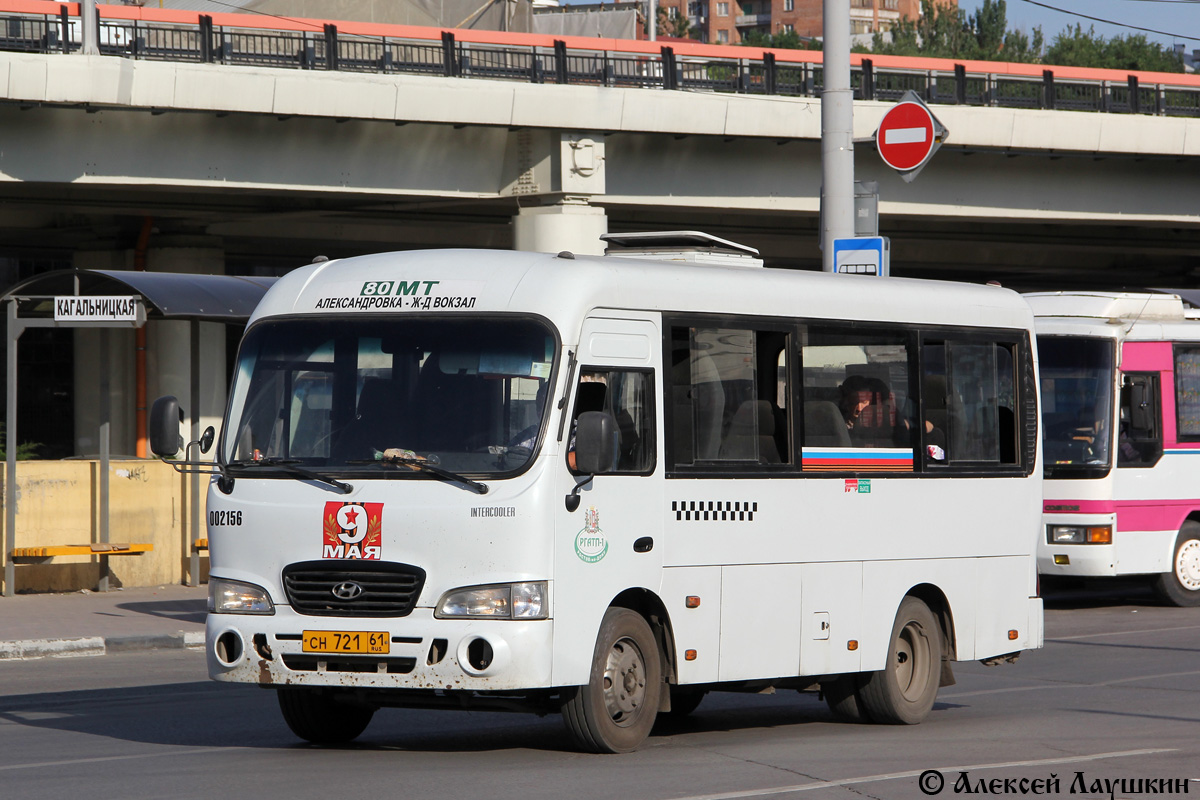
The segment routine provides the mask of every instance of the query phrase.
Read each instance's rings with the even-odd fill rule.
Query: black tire
[[[585,686],[573,687],[564,692],[561,713],[571,736],[583,751],[598,753],[620,753],[633,751],[647,738],[654,724],[663,688],[659,651],[652,630],[639,614],[625,608],[609,608],[605,615],[598,635],[593,657],[589,683]]]
[[[280,708],[285,721],[293,733],[299,737],[315,744],[340,744],[352,741],[366,729],[375,712],[374,708],[339,701],[323,690],[310,688],[284,688],[277,691]]]
[[[696,710],[708,692],[685,686],[670,686],[671,698],[671,709],[665,716],[674,719],[680,719],[686,717]]]
[[[1158,576],[1154,582],[1155,591],[1166,601],[1179,607],[1194,607],[1200,605],[1200,523],[1189,520],[1184,523],[1176,539],[1171,564],[1172,570]]]
[[[859,687],[863,677],[856,673],[843,675],[832,681],[821,685],[822,693],[827,704],[835,719],[842,722],[861,723],[866,723],[871,721],[858,696]]]
[[[890,724],[917,724],[927,716],[936,698],[941,674],[941,632],[936,619],[926,604],[917,598],[908,596],[901,603],[892,629],[886,668],[882,670],[865,674],[857,696],[866,714],[872,721]]]

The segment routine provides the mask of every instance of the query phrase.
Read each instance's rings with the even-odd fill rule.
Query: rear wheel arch
[[[933,613],[939,624],[942,635],[942,657],[944,662],[955,660],[957,655],[957,640],[952,609],[948,599],[942,590],[935,585],[926,583],[912,587],[905,595],[918,598],[923,601]]]

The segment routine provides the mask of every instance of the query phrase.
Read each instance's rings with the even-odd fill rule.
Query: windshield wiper
[[[460,483],[472,489],[481,495],[485,494],[490,490],[487,485],[473,480],[435,465],[428,460],[417,456],[380,454],[375,463],[389,464],[398,468],[404,466],[429,473],[447,480]]]
[[[253,460],[240,460],[230,462],[229,466],[244,467],[268,467],[278,469],[290,475],[320,482],[334,487],[344,494],[348,494],[354,490],[352,485],[298,466],[291,460],[267,457]]]

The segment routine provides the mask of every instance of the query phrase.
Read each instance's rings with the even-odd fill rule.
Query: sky
[[[1079,23],[1085,31],[1090,27],[1107,39],[1117,35],[1143,34],[1149,39],[1169,47],[1177,43],[1182,44],[1190,51],[1200,49],[1200,0],[1035,0],[1006,0],[1008,28],[1031,33],[1035,27],[1040,27],[1047,43],[1051,42],[1056,34]],[[982,0],[959,0],[959,7],[969,14],[982,6]],[[1086,17],[1108,20],[1124,25],[1106,24]]]

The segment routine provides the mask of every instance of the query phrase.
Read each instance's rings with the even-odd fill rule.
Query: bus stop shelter
[[[103,338],[111,328],[140,328],[149,320],[189,321],[191,441],[200,438],[200,323],[207,322],[244,325],[275,278],[114,270],[71,269],[46,273],[15,284],[0,298],[7,312],[7,355],[5,523],[4,596],[15,594],[14,552],[16,539],[18,399],[17,373],[18,342],[24,331],[33,328],[95,328]],[[98,543],[108,543],[108,476],[110,408],[107,364],[100,365],[100,503]],[[199,542],[201,501],[200,474],[192,473],[190,480],[191,544],[190,583],[197,585],[200,579]],[[107,561],[101,549],[101,590],[107,589]],[[108,351],[101,347],[102,360]]]

